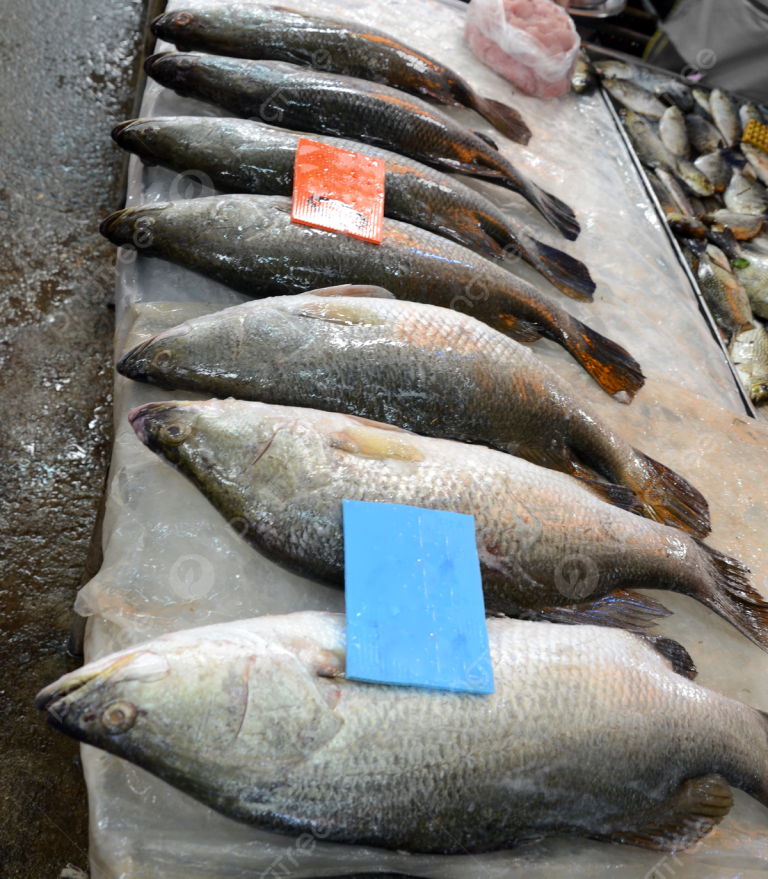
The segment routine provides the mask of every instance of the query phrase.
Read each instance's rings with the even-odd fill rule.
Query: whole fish
[[[712,185],[715,192],[723,192],[730,181],[732,173],[732,166],[723,155],[721,149],[716,151],[700,155],[693,163],[697,169],[706,175]]]
[[[711,121],[712,117],[712,112],[710,94],[699,88],[692,88],[692,94],[695,104],[695,110],[697,115]]]
[[[754,327],[739,334],[732,340],[729,352],[737,372],[745,389],[754,403],[759,404],[768,401],[768,334],[762,324],[756,323]]]
[[[694,206],[684,190],[678,178],[673,174],[663,168],[660,167],[656,169],[656,175],[661,184],[666,190],[669,196],[677,206],[679,210],[683,215],[694,218],[697,216]]]
[[[741,143],[741,151],[754,171],[758,179],[764,186],[768,186],[768,154],[761,149],[749,143]]]
[[[576,479],[492,449],[426,437],[346,415],[229,399],[225,401],[147,403],[128,415],[138,439],[189,478],[228,521],[245,522],[244,538],[271,560],[299,574],[339,587],[344,583],[342,499],[402,504],[474,515],[486,608],[515,616],[532,612],[545,618],[579,620],[561,609],[575,605],[587,622],[601,599],[636,585],[679,591],[698,599],[732,623],[751,640],[768,650],[768,605],[749,584],[747,569],[683,532],[644,518],[603,501],[604,492]],[[565,570],[568,560],[576,560],[575,569]],[[636,509],[633,497],[626,506]]]
[[[756,105],[749,101],[748,103],[742,104],[739,109],[739,117],[742,129],[745,128],[749,121],[752,120],[763,124],[763,120],[762,115]]]
[[[719,210],[704,216],[704,222],[716,222],[730,229],[734,234],[737,240],[744,241],[750,240],[759,234],[765,221],[760,215],[735,213],[724,210]]]
[[[167,634],[78,668],[42,690],[35,699],[54,729],[133,762],[225,815],[270,831],[289,833],[301,847],[303,836],[403,851],[463,854],[497,849],[542,836],[586,837],[662,851],[681,851],[719,823],[732,805],[729,783],[768,806],[768,720],[764,713],[693,683],[694,665],[679,643],[612,629],[544,625],[530,621],[490,619],[486,622],[495,688],[491,696],[369,683],[347,678],[345,615],[311,611],[207,626]]]
[[[420,99],[384,85],[303,68],[277,61],[248,61],[225,57],[176,53],[153,55],[144,63],[147,73],[165,87],[218,104],[237,117],[253,117],[291,129],[347,137],[389,149],[446,170],[458,171],[487,179],[521,194],[564,236],[572,240],[578,236],[579,226],[571,208],[523,176],[494,145]]]
[[[690,88],[684,84],[676,80],[670,80],[666,82],[660,82],[652,88],[652,93],[664,103],[671,106],[674,105],[685,113],[689,112],[694,109],[695,103]]]
[[[732,273],[727,260],[720,250],[709,243],[703,252],[699,252],[698,279],[701,290],[717,324],[724,330],[729,340],[745,330],[754,328],[754,320],[747,295],[743,287]]]
[[[648,517],[704,536],[710,531],[707,503],[700,493],[672,471],[633,448],[598,418],[563,380],[523,346],[466,315],[428,305],[385,298],[371,298],[368,288],[351,287],[254,301],[189,321],[139,344],[123,356],[116,368],[124,376],[161,387],[274,404],[309,407],[364,417],[432,436],[479,443],[593,482],[597,474],[636,493]]]
[[[661,207],[665,215],[666,222],[677,237],[704,239],[707,235],[707,229],[697,218],[693,213],[684,213],[669,189],[656,176],[653,172],[648,171],[647,175]],[[680,191],[683,191],[675,179],[669,174],[667,175]],[[688,199],[683,193],[683,197]]]
[[[730,182],[723,195],[725,205],[729,211],[736,213],[743,213],[764,216],[768,211],[768,195],[764,186],[757,182],[747,179],[738,169],[734,167]]]
[[[748,296],[753,313],[764,319],[768,319],[768,254],[748,245],[742,245],[739,257],[731,261],[731,266],[735,275],[743,286]]]
[[[640,86],[634,85],[631,81],[605,78],[601,82],[611,96],[627,110],[655,119],[660,119],[665,110],[664,105],[653,95]]]
[[[715,124],[722,135],[726,146],[733,147],[738,143],[741,135],[741,128],[738,111],[731,98],[719,89],[714,89],[710,96],[711,113]]]
[[[632,80],[634,73],[632,68],[624,62],[616,60],[609,59],[607,60],[597,60],[593,65],[595,70],[601,78],[612,80]]]
[[[118,246],[141,240],[146,253],[172,258],[253,298],[301,292],[341,284],[370,284],[390,290],[397,298],[445,306],[467,313],[516,338],[531,340],[542,334],[564,346],[608,393],[632,397],[644,382],[639,366],[624,349],[594,332],[545,297],[536,288],[474,252],[417,227],[385,218],[382,243],[376,246],[352,237],[291,222],[291,199],[266,196],[232,195],[144,205],[115,213],[102,223],[101,232]]]
[[[662,142],[676,157],[686,159],[690,157],[690,145],[687,134],[684,116],[675,104],[664,111],[659,124],[659,135]]]
[[[576,299],[591,300],[595,285],[586,266],[574,258],[530,236],[519,221],[507,217],[487,199],[458,180],[400,155],[364,144],[315,134],[308,136],[313,140],[381,159],[386,165],[384,215],[421,227],[496,258],[522,257],[562,291]],[[161,164],[178,171],[195,170],[206,174],[218,189],[243,193],[292,196],[295,152],[302,134],[251,121],[214,117],[172,117],[134,120],[122,123],[113,130],[112,136],[120,146],[137,154],[147,163]]]
[[[646,165],[652,168],[662,168],[673,172],[677,171],[677,159],[658,137],[649,123],[639,115],[630,111],[622,110],[620,115],[635,149],[641,161]]]
[[[341,22],[279,7],[222,5],[213,7],[177,9],[159,16],[150,24],[153,34],[176,45],[183,52],[197,51],[246,59],[281,61],[387,85],[406,92],[430,98],[446,105],[465,106],[476,111],[505,135],[520,143],[527,144],[532,134],[517,110],[500,102],[482,97],[458,74],[431,58],[395,40],[383,32],[350,22]]]
[[[715,191],[714,186],[706,175],[697,167],[685,158],[678,158],[677,163],[677,172],[678,176],[693,194],[702,197],[712,196]]]
[[[685,117],[687,133],[691,144],[698,153],[710,153],[719,149],[723,143],[723,137],[716,127],[702,117],[696,114],[690,114]]]

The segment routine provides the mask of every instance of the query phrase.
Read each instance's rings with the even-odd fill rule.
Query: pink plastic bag
[[[572,19],[562,7],[549,0],[471,0],[466,18],[465,37],[472,52],[482,61],[526,93],[540,97],[558,97],[568,91],[579,48],[580,41]]]

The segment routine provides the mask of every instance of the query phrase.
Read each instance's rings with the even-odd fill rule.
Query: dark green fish
[[[595,285],[586,266],[574,258],[530,236],[519,222],[505,216],[494,204],[456,179],[400,155],[357,142],[313,134],[308,136],[313,140],[381,159],[386,163],[385,216],[421,227],[496,258],[514,260],[520,256],[566,294],[576,299],[591,300]],[[134,120],[118,125],[112,133],[118,145],[137,154],[147,163],[161,164],[178,171],[195,170],[206,174],[218,189],[243,193],[290,196],[293,191],[295,153],[301,134],[251,121],[213,117],[173,117]]]
[[[536,288],[474,252],[424,230],[395,220],[384,219],[382,244],[377,246],[356,238],[291,222],[291,201],[280,197],[231,195],[140,206],[115,213],[103,222],[100,231],[116,245],[133,244],[137,237],[147,244],[145,250],[178,261],[253,298],[299,292],[342,284],[371,284],[389,289],[397,298],[440,305],[467,313],[514,337],[532,339],[542,334],[564,346],[610,395],[624,391],[631,399],[644,382],[639,365],[624,349],[590,329],[544,296]]]
[[[175,45],[183,52],[195,51],[254,60],[276,60],[382,84],[410,93],[431,98],[445,105],[464,106],[476,111],[505,135],[520,143],[527,144],[532,133],[516,110],[502,103],[479,96],[464,79],[432,58],[400,43],[382,32],[349,22],[340,22],[280,7],[223,5],[215,7],[177,9],[160,16],[152,22],[151,29],[155,35]]]
[[[675,473],[632,447],[598,418],[567,384],[526,348],[465,314],[418,303],[371,297],[369,288],[350,287],[258,300],[189,321],[138,345],[122,357],[116,369],[127,377],[162,387],[283,405],[310,407],[360,416],[437,437],[482,443],[541,465],[594,482],[596,473],[636,494],[647,517],[705,536],[709,531],[708,506],[701,494]]]
[[[152,55],[145,63],[147,73],[165,87],[218,104],[234,115],[278,124],[285,128],[351,138],[395,151],[444,170],[459,171],[486,179],[521,194],[564,236],[572,240],[578,236],[579,226],[572,209],[524,177],[504,155],[485,139],[423,101],[392,88],[358,79],[320,72],[277,61],[246,61],[233,58],[175,53]]]
[[[583,481],[482,446],[430,438],[348,415],[229,399],[207,401],[150,403],[133,410],[128,417],[139,440],[192,481],[227,521],[245,521],[243,537],[262,554],[298,574],[338,587],[344,584],[342,500],[409,505],[473,515],[486,607],[514,616],[549,609],[544,618],[568,618],[565,609],[582,603],[599,612],[601,601],[635,585],[680,592],[697,599],[729,621],[755,643],[768,650],[768,605],[751,585],[746,568],[684,532],[633,514],[637,500],[630,495],[625,505],[604,503],[604,494]],[[564,560],[579,558],[583,576],[564,573]]]
[[[309,865],[316,838],[393,850],[454,854],[456,871],[432,866],[430,875],[498,876],[467,855],[506,848],[541,837],[562,836],[562,851],[575,852],[573,836],[670,852],[656,864],[685,863],[685,847],[697,846],[733,805],[729,783],[768,806],[768,719],[764,713],[692,682],[696,670],[686,651],[674,641],[608,629],[548,625],[520,620],[488,619],[487,632],[495,691],[488,696],[471,693],[482,677],[477,667],[459,680],[470,692],[370,684],[344,674],[354,648],[344,615],[305,611],[175,631],[86,665],[40,691],[35,701],[53,728],[142,767],[222,814],[265,830],[290,834],[248,857],[249,876],[292,876],[286,860]],[[589,848],[593,860],[634,864],[621,873],[640,879],[656,855],[626,854]],[[347,864],[376,863],[376,852],[347,853]],[[716,870],[690,863],[687,875],[714,876]],[[766,831],[749,823],[740,835],[751,840]],[[756,877],[763,870],[746,867],[737,874]],[[717,850],[718,840],[703,844]]]

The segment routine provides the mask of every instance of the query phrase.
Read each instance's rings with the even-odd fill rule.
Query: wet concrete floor
[[[122,157],[109,138],[110,127],[131,113],[146,6],[141,0],[3,0],[0,34],[0,413],[0,823],[0,876],[55,879],[67,862],[87,869],[87,801],[76,743],[50,730],[31,702],[38,689],[79,664],[65,653],[75,594],[84,566],[110,453],[113,313],[109,306],[111,248],[98,234],[98,222],[120,204]]]

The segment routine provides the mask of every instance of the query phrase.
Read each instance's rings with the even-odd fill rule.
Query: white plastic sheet
[[[291,0],[292,7],[375,25],[461,71],[482,94],[514,104],[535,133],[527,149],[507,142],[472,112],[459,110],[454,115],[498,139],[507,155],[538,183],[574,206],[584,231],[573,245],[556,236],[523,200],[487,183],[471,182],[527,222],[539,237],[578,256],[590,266],[598,286],[594,304],[573,303],[524,266],[520,272],[591,326],[626,346],[642,363],[649,381],[630,408],[610,400],[556,344],[538,341],[533,349],[589,399],[600,415],[634,444],[690,479],[710,499],[714,528],[709,543],[750,565],[758,587],[768,597],[768,429],[745,416],[733,379],[700,314],[694,298],[600,97],[568,96],[549,103],[522,96],[474,59],[463,42],[462,12],[431,0],[348,0]],[[296,879],[374,871],[453,879],[492,879],[521,876],[530,879],[673,876],[677,879],[756,879],[768,873],[768,810],[737,790],[731,815],[693,851],[667,857],[627,846],[559,839],[481,856],[422,856],[317,842],[299,853],[293,837],[266,833],[224,818],[129,763],[84,745],[83,756],[90,804],[92,875],[118,879],[290,876]],[[163,392],[115,377],[116,435],[104,529],[105,565],[78,597],[77,611],[90,616],[86,642],[87,660],[171,630],[263,614],[314,608],[342,610],[343,594],[283,572],[241,541],[238,522],[226,523],[189,482],[140,444],[125,420],[129,409],[154,399],[191,398],[189,394]],[[123,266],[117,283],[117,356],[130,344],[192,316],[243,300],[240,296],[179,266],[141,256]],[[708,610],[687,597],[655,592],[674,613],[659,630],[680,640],[694,656],[702,684],[768,710],[768,656]],[[128,205],[188,195],[192,180],[158,168],[145,169],[131,160]],[[149,84],[144,97],[142,115],[213,114],[214,109]]]

